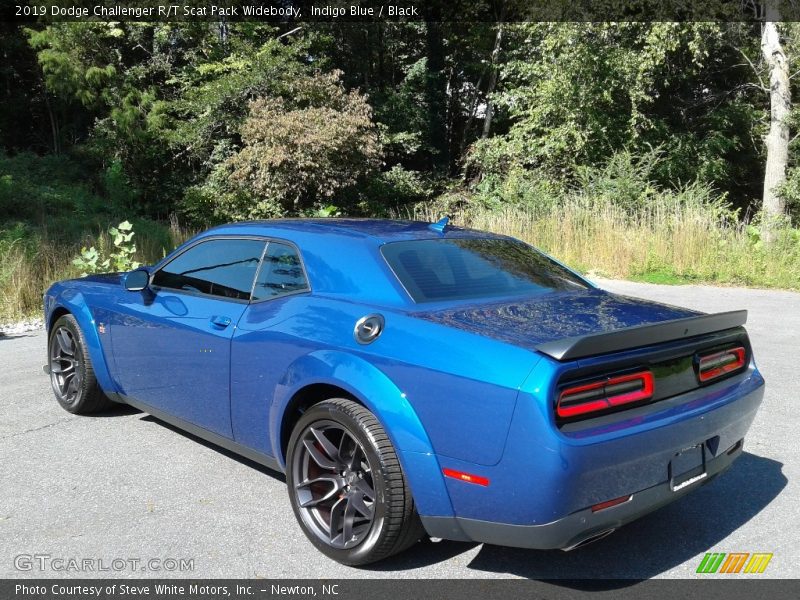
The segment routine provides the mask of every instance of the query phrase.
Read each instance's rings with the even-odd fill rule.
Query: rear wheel
[[[57,400],[64,409],[75,414],[89,414],[109,408],[112,404],[105,395],[97,382],[83,335],[75,318],[70,314],[65,314],[56,321],[51,330],[48,345],[49,368],[51,384]]]
[[[291,503],[298,521],[309,540],[326,555],[343,564],[362,565],[377,561],[408,548],[422,536],[423,530],[394,449],[383,428],[372,413],[356,402],[345,399],[332,399],[313,406],[299,420],[290,439],[287,458],[287,481]]]

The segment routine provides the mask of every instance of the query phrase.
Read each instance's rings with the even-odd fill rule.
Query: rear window
[[[566,269],[526,244],[512,240],[479,238],[467,239],[417,240],[388,243],[381,248],[383,256],[403,286],[417,303],[452,300],[534,295],[552,291],[583,289],[587,286]]]

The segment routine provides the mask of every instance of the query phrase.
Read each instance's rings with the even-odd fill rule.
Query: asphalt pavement
[[[775,555],[762,577],[796,577],[796,565],[800,564],[800,487],[800,417],[798,351],[800,344],[800,293],[700,286],[663,286],[601,280],[601,286],[617,292],[711,312],[745,308],[750,311],[748,326],[757,362],[767,381],[765,400],[745,443],[745,453],[729,472],[678,501],[623,528],[603,540],[572,552],[523,550],[447,541],[421,543],[400,555],[367,568],[356,569],[336,564],[314,549],[298,528],[289,504],[283,477],[127,407],[96,417],[75,417],[58,407],[43,371],[45,339],[43,331],[0,338],[0,577],[53,577],[402,578],[672,578],[711,577],[694,573],[705,552],[767,552]]]

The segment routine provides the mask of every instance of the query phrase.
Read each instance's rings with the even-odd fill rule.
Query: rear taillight
[[[746,351],[742,346],[706,355],[699,355],[697,365],[697,374],[700,382],[707,382],[713,380],[740,369],[745,365],[745,361]]]
[[[559,418],[569,418],[607,410],[619,406],[651,399],[654,391],[654,377],[650,371],[642,371],[637,373],[612,377],[590,383],[565,388],[560,392],[556,409]]]

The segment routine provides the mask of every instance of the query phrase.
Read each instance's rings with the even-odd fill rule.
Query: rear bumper
[[[741,440],[730,449],[706,463],[706,477],[677,491],[673,491],[670,481],[633,493],[630,501],[593,513],[590,507],[552,522],[539,525],[521,525],[501,523],[461,517],[421,517],[426,531],[433,537],[459,541],[468,541],[531,549],[570,549],[588,540],[600,536],[672,502],[703,485],[730,467],[742,453],[743,444]]]
[[[685,495],[728,468],[742,452],[741,446],[764,395],[764,381],[753,364],[746,374],[660,403],[648,414],[627,411],[623,420],[567,434],[554,430],[540,402],[519,401],[502,461],[491,467],[438,457],[441,466],[486,478],[490,483],[485,486],[444,478],[454,512],[423,515],[423,523],[431,537],[539,549],[569,548],[590,537],[618,527]],[[676,454],[701,444],[703,448],[706,477],[675,491],[671,481],[671,462]],[[593,513],[591,506],[631,495],[631,500]]]

